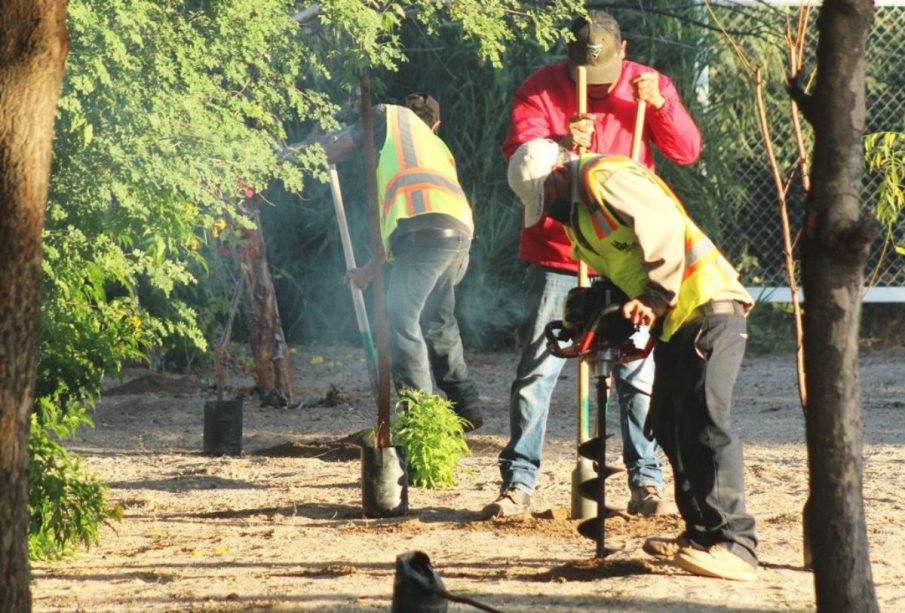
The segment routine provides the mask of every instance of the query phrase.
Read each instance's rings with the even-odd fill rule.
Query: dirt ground
[[[114,381],[96,412],[96,429],[84,431],[71,445],[110,486],[111,501],[124,509],[124,521],[103,528],[99,545],[69,561],[33,564],[34,611],[49,612],[388,611],[391,605],[396,555],[413,550],[427,552],[449,591],[504,611],[749,612],[814,610],[813,575],[802,567],[800,511],[807,491],[806,456],[791,355],[747,356],[736,389],[735,420],[745,442],[748,509],[757,516],[762,566],[758,582],[747,584],[696,577],[646,556],[640,547],[647,534],[675,534],[680,526],[677,515],[654,519],[616,517],[607,521],[607,543],[625,546],[602,564],[594,564],[594,542],[579,536],[567,514],[575,452],[574,367],[568,367],[554,397],[536,510],[550,512],[521,520],[480,521],[477,511],[496,496],[499,480],[496,457],[508,436],[508,391],[517,358],[514,353],[469,354],[469,366],[486,402],[487,423],[467,438],[473,455],[462,461],[456,487],[441,492],[409,488],[410,513],[402,518],[375,520],[362,518],[359,451],[341,439],[373,424],[377,412],[369,393],[360,349],[299,346],[292,355],[297,387],[306,404],[299,410],[264,409],[251,399],[245,402],[243,455],[236,457],[202,456],[203,404],[213,396],[197,378],[132,370],[123,381]],[[905,611],[905,470],[905,349],[864,350],[861,374],[864,411],[865,501],[876,591],[884,612]],[[624,506],[628,495],[624,477],[617,475],[608,481],[607,498]],[[612,463],[621,463],[619,435],[607,444]],[[477,610],[465,604],[450,604],[450,611]],[[611,411],[609,431],[618,430]]]

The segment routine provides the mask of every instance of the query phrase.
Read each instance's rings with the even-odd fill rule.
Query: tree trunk
[[[39,343],[42,236],[43,222],[49,182],[55,108],[59,95],[69,43],[66,25],[66,0],[4,0],[0,5],[0,182],[0,613],[25,613],[31,610],[27,548],[27,445],[34,392]]]
[[[875,233],[870,218],[860,217],[860,196],[863,165],[863,136],[866,112],[863,52],[874,9],[871,0],[825,0],[818,19],[817,78],[814,94],[804,105],[805,114],[814,127],[815,136],[811,190],[808,195],[802,258],[802,279],[806,303],[804,323],[808,402],[806,417],[811,497],[806,509],[808,537],[812,548],[818,611],[867,612],[878,611],[870,564],[862,492],[862,433],[858,352],[861,299],[868,248]]]
[[[377,419],[375,439],[377,447],[382,448],[390,446],[390,374],[389,349],[382,265],[375,269],[372,286],[377,359]],[[373,134],[373,117],[371,111],[371,87],[369,74],[366,70],[360,77],[361,111],[364,139],[363,153],[366,176],[366,187],[370,217],[370,242],[372,259],[384,251],[380,233],[380,212],[376,171],[377,165],[377,155]]]
[[[294,403],[289,352],[283,331],[275,293],[266,258],[266,247],[260,227],[259,213],[255,210],[250,213],[257,229],[246,231],[245,239],[249,242],[238,254],[239,269],[243,279],[242,291],[249,334],[250,345],[255,363],[256,387],[263,405],[283,407]]]

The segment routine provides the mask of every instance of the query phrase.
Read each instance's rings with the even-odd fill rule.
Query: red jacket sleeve
[[[701,151],[702,141],[700,132],[694,121],[682,103],[676,88],[669,78],[660,74],[660,91],[667,102],[659,109],[647,108],[646,122],[653,141],[667,159],[678,165],[688,165],[698,161]]]

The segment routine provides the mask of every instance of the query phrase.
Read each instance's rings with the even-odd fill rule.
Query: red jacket
[[[536,138],[550,138],[557,140],[568,133],[568,119],[577,114],[576,87],[569,75],[568,60],[540,67],[530,75],[515,93],[512,103],[509,131],[503,146],[504,157],[508,160],[520,144]],[[692,164],[700,157],[701,135],[694,121],[682,104],[676,88],[669,78],[660,74],[660,91],[666,102],[660,110],[647,109],[639,160],[652,169],[654,165],[651,140],[668,160],[680,165]],[[651,68],[629,61],[623,61],[621,74],[615,87],[605,98],[587,98],[587,111],[597,116],[590,153],[630,155],[636,107],[630,80],[644,72],[657,72]],[[546,217],[534,227],[522,229],[518,256],[526,261],[552,268],[573,272],[577,271],[577,263],[571,256],[570,244],[560,223]]]

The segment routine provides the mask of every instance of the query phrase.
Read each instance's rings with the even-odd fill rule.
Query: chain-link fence
[[[742,269],[746,286],[762,288],[784,288],[788,286],[785,273],[775,182],[768,165],[762,133],[757,125],[750,66],[763,66],[770,128],[777,157],[786,181],[793,177],[788,200],[793,234],[800,228],[804,206],[800,182],[794,172],[797,156],[787,94],[783,88],[785,65],[781,37],[788,16],[793,24],[799,8],[766,4],[741,6],[736,4],[715,6],[714,13],[751,64],[746,66],[729,44],[722,54],[724,65],[709,68],[705,91],[704,118],[721,105],[735,104],[738,109],[737,123],[723,132],[723,143],[714,143],[719,148],[718,159],[710,155],[710,163],[726,174],[726,187],[719,190],[719,218],[715,222],[721,248]],[[877,8],[866,51],[867,112],[867,133],[888,132],[905,133],[905,29],[901,25],[905,19],[905,3],[885,3]],[[871,289],[865,300],[905,302],[905,257],[895,252],[893,245],[905,245],[905,215],[900,215],[889,237],[879,236],[871,249],[866,277]],[[876,210],[879,198],[879,174],[865,173],[862,201],[865,214]],[[810,19],[807,53],[813,58],[817,42],[816,7]],[[788,301],[788,290],[760,293],[767,300]],[[804,125],[808,155],[811,150],[810,126]],[[730,93],[734,89],[746,92],[740,96]],[[748,74],[748,80],[738,76]]]

